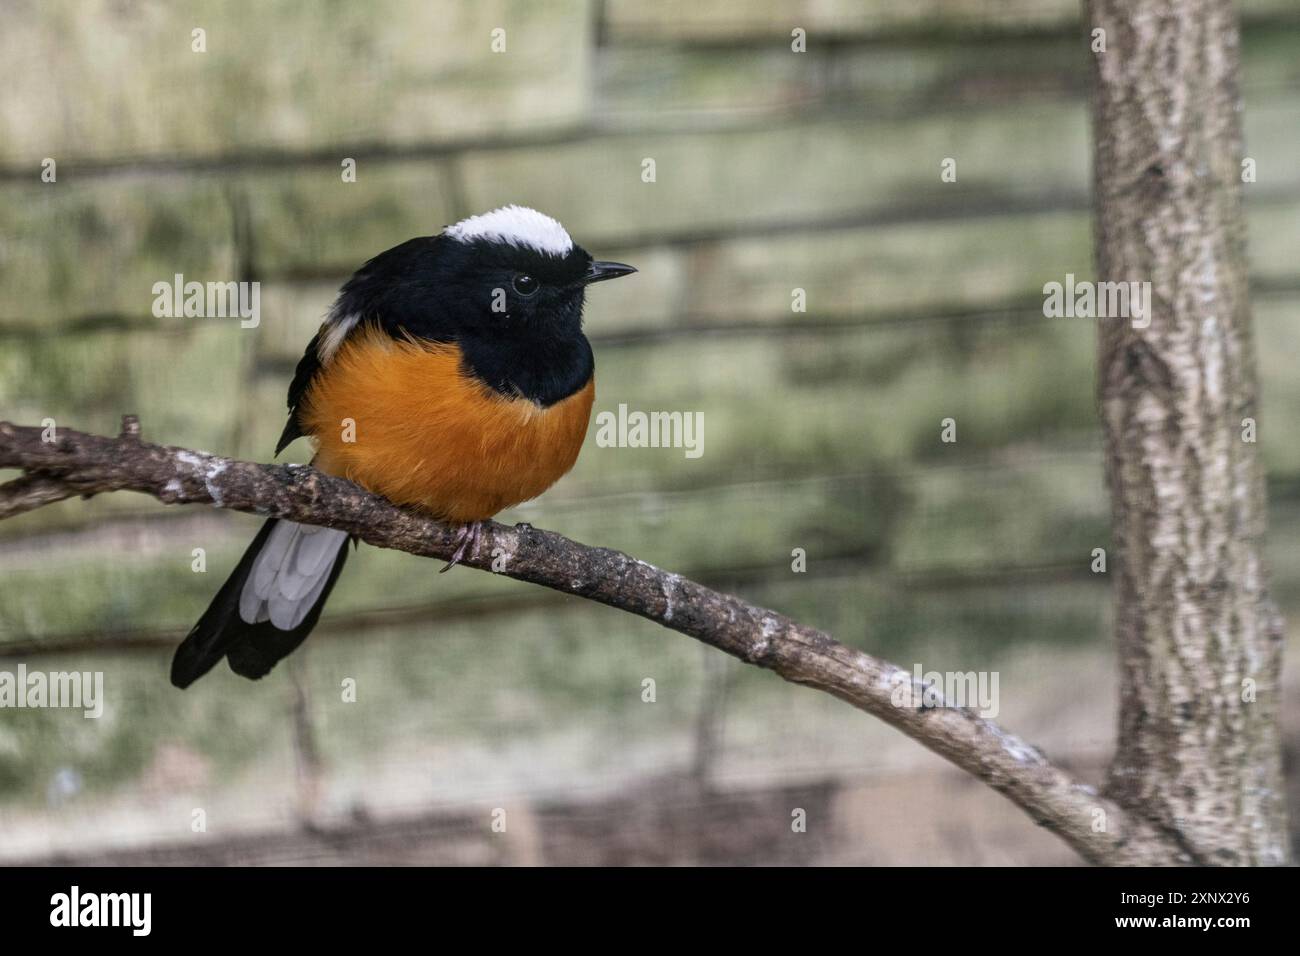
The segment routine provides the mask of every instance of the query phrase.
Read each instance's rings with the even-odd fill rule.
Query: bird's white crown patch
[[[527,247],[542,253],[562,257],[572,251],[574,244],[568,233],[558,221],[531,208],[515,205],[509,205],[485,213],[467,218],[447,228],[444,234],[460,242],[471,242],[478,239],[502,242],[518,247]]]

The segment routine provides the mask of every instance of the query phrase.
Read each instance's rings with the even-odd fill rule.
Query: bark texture
[[[1119,742],[1107,789],[1119,803],[1174,836],[1196,862],[1208,864],[1281,864],[1287,856],[1278,728],[1282,623],[1270,596],[1262,551],[1266,514],[1263,476],[1247,420],[1258,421],[1242,202],[1242,148],[1237,15],[1231,0],[1087,0],[1085,28],[1105,30],[1106,52],[1094,52],[1095,219],[1098,280],[1151,282],[1150,326],[1117,318],[1099,319],[1099,395],[1113,514],[1117,634],[1121,679]]]
[[[840,643],[826,633],[613,550],[590,547],[527,525],[506,526],[488,521],[476,552],[461,563],[579,596],[644,617],[791,681],[829,693],[887,722],[1008,797],[1038,823],[1056,833],[1085,858],[1095,863],[1163,865],[1191,862],[1185,850],[1160,827],[1124,809],[1050,763],[1037,749],[968,709],[937,704],[923,708],[895,705],[895,689],[914,677],[897,666]],[[204,504],[346,530],[370,544],[446,560],[456,548],[454,530],[429,518],[399,508],[345,480],[303,466],[255,464],[142,441],[136,420],[127,418],[121,435],[113,439],[60,428],[52,440],[42,429],[0,422],[0,468],[20,468],[39,488],[37,495],[22,477],[0,488],[0,516],[73,495],[128,490],[147,494],[167,503]]]

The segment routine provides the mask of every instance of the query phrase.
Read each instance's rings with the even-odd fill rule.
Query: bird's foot
[[[458,530],[455,540],[457,548],[447,565],[442,568],[439,573],[444,573],[461,562],[465,556],[468,549],[471,556],[477,556],[479,537],[482,530],[482,521],[476,521],[462,525]]]

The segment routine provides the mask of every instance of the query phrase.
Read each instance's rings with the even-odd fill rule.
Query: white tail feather
[[[244,622],[251,624],[269,621],[280,630],[293,630],[306,617],[324,589],[340,547],[347,537],[346,532],[295,523],[283,520],[275,526],[258,555],[240,596],[239,613]]]

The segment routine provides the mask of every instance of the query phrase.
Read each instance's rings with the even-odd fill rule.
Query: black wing
[[[304,435],[298,420],[299,406],[313,378],[322,366],[318,351],[321,335],[328,326],[324,326],[312,338],[296,367],[295,374],[288,391],[288,399],[289,417],[275,450],[276,455],[296,439]]]
[[[343,285],[327,319],[311,341],[298,365],[288,393],[289,418],[276,448],[277,455],[291,442],[304,435],[298,420],[299,407],[314,377],[323,366],[320,350],[322,337],[332,334],[325,363],[341,343],[369,323],[374,323],[394,337],[402,335],[404,330],[418,331],[421,337],[436,341],[452,341],[453,333],[439,324],[439,310],[430,307],[439,286],[431,266],[435,251],[444,241],[441,236],[414,238],[379,254],[367,262]],[[339,323],[346,323],[346,329],[339,336]]]

